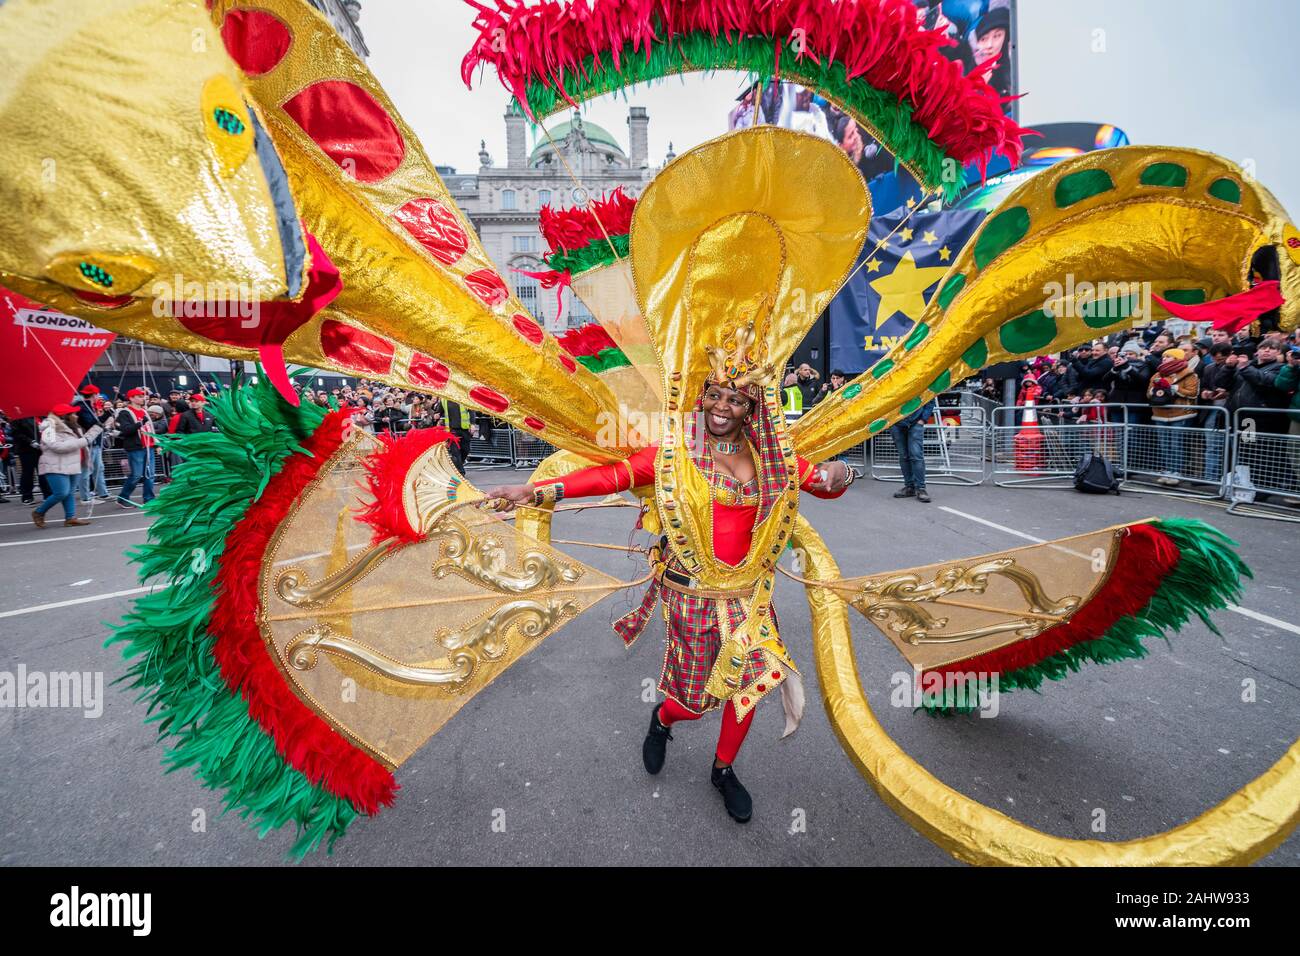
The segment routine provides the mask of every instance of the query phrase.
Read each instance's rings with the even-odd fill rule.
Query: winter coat
[[[217,427],[213,416],[206,410],[194,405],[179,413],[175,428],[168,430],[181,435],[216,431]]]
[[[1283,368],[1279,371],[1274,381],[1274,385],[1281,391],[1291,393],[1290,404],[1291,411],[1290,416],[1294,422],[1300,423],[1300,366],[1284,364]]]
[[[1197,405],[1199,397],[1199,377],[1197,373],[1195,360],[1190,360],[1187,368],[1168,376],[1157,373],[1151,377],[1147,392],[1148,399],[1167,382],[1172,398],[1172,403],[1164,405],[1152,405],[1151,412],[1153,421],[1164,422],[1179,421],[1196,418],[1199,413],[1188,406]]]
[[[82,452],[103,432],[99,425],[94,425],[83,435],[77,433],[60,418],[52,414],[42,422],[40,434],[41,452],[38,468],[38,474],[80,475],[82,468]]]
[[[1099,358],[1078,359],[1072,364],[1077,372],[1078,388],[1083,389],[1105,388],[1106,383],[1106,376],[1113,367],[1113,361],[1108,355],[1104,355]]]
[[[146,411],[144,418],[138,421],[130,407],[119,410],[116,419],[122,449],[128,452],[138,451],[145,447],[142,434],[147,434],[151,437],[158,431]],[[152,442],[149,447],[154,447]]]

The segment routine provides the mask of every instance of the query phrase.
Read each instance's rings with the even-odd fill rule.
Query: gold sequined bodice
[[[757,505],[760,500],[758,475],[747,482],[743,482],[720,471],[715,467],[709,477],[713,497],[716,502],[726,505]]]

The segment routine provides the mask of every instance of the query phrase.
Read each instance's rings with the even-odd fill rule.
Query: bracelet
[[[557,482],[536,486],[533,491],[534,506],[541,507],[552,507],[564,497],[564,488],[562,484]]]

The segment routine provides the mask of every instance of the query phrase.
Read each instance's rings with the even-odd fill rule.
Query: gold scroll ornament
[[[355,518],[366,497],[360,483],[362,458],[377,447],[372,437],[360,432],[326,463],[278,528],[264,559],[260,583],[262,632],[289,683],[302,700],[333,727],[392,768],[400,764],[474,696],[558,628],[623,584],[517,531],[495,514],[476,507],[484,495],[453,470],[444,445],[436,446],[411,465],[403,491],[409,521],[428,536],[417,543],[372,542],[373,529]]]

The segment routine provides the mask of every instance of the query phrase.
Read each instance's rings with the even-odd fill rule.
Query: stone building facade
[[[528,145],[528,119],[509,106],[504,117],[507,137],[505,164],[497,166],[484,145],[479,154],[480,166],[475,174],[461,174],[446,166],[438,169],[456,202],[472,221],[490,258],[523,302],[549,331],[555,332],[590,322],[590,313],[566,290],[558,303],[555,291],[540,289],[538,281],[515,270],[536,271],[546,269],[542,259],[546,247],[538,229],[540,208],[547,204],[560,208],[584,204],[585,192],[596,198],[621,186],[628,195],[637,196],[662,166],[651,167],[648,151],[648,116],[644,107],[629,108],[626,153],[614,135],[575,112],[569,120],[538,128],[531,150]],[[672,158],[671,147],[665,162]]]

